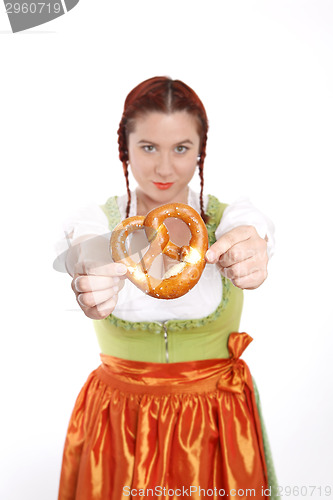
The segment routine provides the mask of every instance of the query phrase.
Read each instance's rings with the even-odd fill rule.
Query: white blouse
[[[161,322],[173,319],[197,319],[208,315],[214,311],[220,303],[223,293],[220,273],[216,265],[207,264],[197,285],[185,295],[173,300],[157,299],[146,295],[126,278],[125,285],[118,295],[118,301],[113,314],[118,317],[130,321],[157,321]],[[79,210],[66,220],[63,225],[65,237],[58,243],[56,248],[58,256],[54,264],[56,270],[65,271],[65,265],[66,251],[73,240],[87,234],[103,235],[109,239],[110,235],[107,216],[98,204],[92,204]],[[242,225],[251,225],[255,227],[259,235],[263,238],[267,235],[268,241],[267,249],[269,258],[273,253],[274,247],[274,227],[272,223],[267,217],[254,207],[248,199],[241,199],[226,208],[215,234],[217,239],[233,228]],[[200,213],[199,195],[189,188],[188,204]],[[126,216],[127,194],[117,198],[118,207],[123,220]],[[131,199],[130,216],[136,215],[137,202],[134,190]],[[208,196],[204,196],[204,208],[207,209]]]

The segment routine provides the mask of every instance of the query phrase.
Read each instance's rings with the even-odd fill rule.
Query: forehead
[[[194,116],[186,111],[178,111],[170,113],[155,112],[155,111],[137,116],[134,120],[132,131],[129,137],[133,134],[138,140],[143,139],[154,141],[154,139],[159,140],[167,140],[176,142],[188,139],[194,139],[199,138],[198,125],[198,119]]]

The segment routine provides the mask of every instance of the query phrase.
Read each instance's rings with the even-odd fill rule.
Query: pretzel
[[[110,244],[113,261],[120,261],[128,267],[127,276],[137,287],[150,296],[162,299],[172,299],[182,296],[196,285],[205,267],[205,256],[208,246],[208,238],[206,226],[198,213],[188,205],[177,203],[171,203],[154,209],[148,213],[146,217],[142,216],[130,217],[118,224],[112,233]],[[179,247],[169,240],[169,233],[163,221],[170,217],[182,219],[190,229],[191,234],[190,245]],[[138,264],[131,259],[126,246],[126,240],[133,232],[144,229],[150,246]],[[160,279],[150,276],[149,270],[155,258],[161,253],[179,262],[175,265]]]

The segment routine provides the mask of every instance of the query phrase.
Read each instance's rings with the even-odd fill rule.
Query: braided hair
[[[128,168],[129,157],[128,156],[128,136],[134,130],[136,117],[150,111],[155,111],[169,113],[180,111],[186,111],[197,118],[198,130],[200,138],[200,150],[198,159],[198,163],[200,182],[200,209],[202,217],[206,222],[207,218],[204,212],[203,197],[203,190],[204,184],[203,169],[206,152],[206,147],[208,127],[208,121],[205,109],[201,101],[195,92],[188,86],[180,80],[173,80],[167,77],[153,77],[141,83],[132,90],[128,95],[125,101],[123,114],[119,125],[118,136],[119,158],[122,163],[125,178],[128,197],[126,212],[126,217],[128,217],[131,203],[131,195],[129,187]]]

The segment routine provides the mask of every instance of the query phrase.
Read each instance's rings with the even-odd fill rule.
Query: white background
[[[196,90],[206,107],[211,122],[205,172],[206,189],[228,203],[247,194],[276,224],[277,250],[270,264],[268,281],[258,290],[248,292],[241,327],[255,338],[245,355],[259,386],[280,486],[317,486],[310,498],[323,498],[325,485],[333,486],[332,379],[332,222],[331,218],[333,109],[333,2],[326,0],[231,1],[161,0],[92,1],[82,0],[72,11],[56,20],[26,32],[12,34],[4,9],[0,10],[0,76],[1,246],[1,431],[0,497],[4,500],[56,500],[63,441],[74,400],[90,371],[99,364],[99,351],[91,323],[79,312],[70,288],[70,278],[51,269],[55,255],[53,245],[61,230],[61,220],[74,208],[90,201],[104,202],[108,196],[125,191],[117,149],[116,133],[125,96],[132,87],[147,77],[163,74],[183,80]]]

